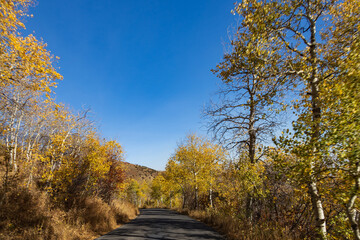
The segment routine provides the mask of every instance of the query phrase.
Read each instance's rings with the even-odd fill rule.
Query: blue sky
[[[218,79],[209,71],[221,61],[225,47],[224,43],[228,42],[228,31],[235,22],[236,17],[230,13],[235,3],[231,0],[206,0],[190,1],[160,0],[155,1],[145,0],[38,0],[36,6],[29,11],[35,16],[25,21],[27,32],[32,33],[46,42],[51,53],[61,58],[56,64],[64,78],[56,90],[57,101],[70,105],[73,109],[80,110],[83,106],[91,108],[102,136],[110,140],[117,140],[125,149],[127,161],[160,170],[164,169],[167,161],[177,146],[178,142],[191,132],[206,135],[206,130],[201,115],[202,109],[217,89]]]

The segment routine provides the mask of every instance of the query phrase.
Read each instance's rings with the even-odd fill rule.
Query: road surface
[[[225,239],[218,233],[213,230],[208,226],[187,216],[179,214],[173,211],[165,209],[142,209],[138,217],[130,222],[96,239],[97,240],[153,240],[157,239],[172,240],[191,240],[195,239],[212,240],[223,240]]]

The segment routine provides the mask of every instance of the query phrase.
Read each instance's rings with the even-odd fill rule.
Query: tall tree
[[[300,103],[295,103],[294,107],[297,111],[298,119],[294,126],[296,134],[301,144],[295,144],[294,153],[306,163],[307,170],[303,172],[308,175],[307,179],[308,189],[310,194],[317,226],[319,238],[327,239],[326,221],[324,210],[320,192],[318,186],[318,180],[321,176],[323,164],[322,162],[323,158],[322,154],[326,151],[321,143],[321,135],[323,131],[321,114],[322,110],[320,91],[321,93],[321,83],[332,75],[328,71],[328,63],[324,57],[324,52],[326,41],[321,40],[322,34],[326,32],[328,25],[325,18],[329,16],[331,7],[336,4],[336,0],[285,0],[279,1],[271,0],[266,2],[254,0],[250,0],[237,4],[235,11],[244,17],[244,22],[256,31],[261,31],[279,40],[279,46],[282,50],[281,62],[283,71],[279,73],[288,81],[299,87],[300,97]]]
[[[332,8],[332,22],[334,23],[328,34],[331,38],[328,49],[327,54],[333,73],[333,77],[322,83],[323,88],[324,122],[327,131],[324,137],[324,144],[330,146],[329,158],[333,160],[331,163],[334,168],[331,174],[339,179],[341,192],[336,191],[337,197],[344,204],[346,213],[351,227],[353,231],[355,239],[360,239],[359,218],[359,210],[358,194],[360,190],[360,146],[359,142],[360,134],[360,34],[360,4],[354,0],[347,0]]]
[[[262,144],[271,137],[281,122],[279,113],[283,110],[285,106],[282,99],[284,92],[289,84],[281,73],[284,69],[282,56],[284,51],[281,47],[281,40],[265,31],[264,27],[254,28],[252,24],[244,20],[240,24],[230,45],[230,52],[224,55],[224,60],[213,71],[221,80],[221,88],[218,94],[219,99],[211,104],[206,112],[210,122],[209,127],[210,131],[214,133],[214,136],[229,148],[236,148],[239,157],[240,165],[244,163],[254,165],[263,157],[266,150]],[[257,194],[248,191],[246,210],[249,220],[252,220],[252,212],[253,196]],[[246,12],[239,12],[240,16],[246,19]]]
[[[277,115],[282,107],[281,100],[282,91],[285,87],[283,78],[278,76],[281,69],[281,54],[278,40],[259,31],[255,31],[247,23],[242,22],[235,35],[235,39],[231,41],[231,52],[224,55],[224,60],[213,71],[221,79],[222,83],[220,91],[218,92],[219,100],[211,103],[206,112],[206,114],[209,119],[209,129],[214,133],[215,137],[229,148],[242,148],[247,149],[248,157],[251,163],[257,162],[262,156],[262,151],[258,149],[260,143],[266,139],[274,131],[275,127],[279,125]]]
[[[0,29],[1,33],[0,38],[0,73],[1,79],[0,86],[3,87],[10,85],[22,85],[30,88],[34,90],[38,90],[49,93],[52,87],[56,85],[55,79],[61,79],[61,75],[56,71],[52,64],[53,59],[49,51],[46,50],[46,44],[40,42],[32,35],[22,37],[20,30],[26,26],[21,21],[22,17],[27,16],[26,11],[33,1],[29,0],[0,0]]]
[[[12,170],[17,171],[17,149],[19,145],[20,129],[23,125],[25,112],[29,110],[29,106],[34,106],[34,102],[48,98],[50,98],[51,89],[56,86],[56,80],[61,79],[61,76],[52,65],[54,59],[46,49],[46,44],[39,41],[32,35],[23,37],[20,30],[25,27],[21,20],[26,14],[27,9],[31,4],[32,0],[0,0],[0,79],[0,110],[8,118],[4,121],[5,139],[10,155],[9,164]]]
[[[195,135],[189,135],[184,143],[177,148],[174,155],[170,159],[167,165],[166,174],[168,174],[175,179],[175,182],[181,185],[183,191],[184,201],[185,199],[185,190],[186,186],[190,186],[193,190],[195,206],[194,206],[197,210],[199,207],[199,194],[209,192],[209,201],[212,205],[212,190],[214,186],[216,178],[219,172],[221,162],[224,161],[225,153],[221,147]]]

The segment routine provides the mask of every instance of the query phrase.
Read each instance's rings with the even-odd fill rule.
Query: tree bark
[[[252,211],[253,203],[253,197],[251,193],[248,193],[248,195],[246,201],[246,216],[250,223],[251,222],[253,221],[253,209]]]
[[[195,186],[195,209],[198,210],[199,209],[199,205],[198,192],[198,188],[199,187]]]
[[[310,86],[311,103],[312,125],[311,143],[313,148],[312,154],[315,158],[319,157],[318,154],[319,150],[318,147],[320,135],[320,127],[321,113],[319,93],[319,80],[317,76],[318,73],[317,64],[316,45],[317,47],[316,38],[316,28],[315,23],[311,17],[309,17],[310,21],[310,46],[309,48],[311,68],[311,73],[310,77],[308,81]],[[318,190],[317,183],[317,179],[315,173],[316,172],[314,159],[312,159],[310,163],[310,177],[308,187],[313,207],[314,214],[316,217],[316,222],[320,239],[325,240],[327,239],[327,235],[326,222],[324,211],[322,204],[321,197]]]
[[[255,158],[256,138],[256,133],[254,128],[255,122],[255,106],[256,104],[254,98],[254,89],[250,89],[250,85],[248,90],[250,98],[250,103],[249,122],[249,127],[248,131],[249,137],[249,155],[250,163],[253,164],[255,163]],[[255,88],[255,82],[253,82],[252,85],[253,87],[251,88]]]
[[[359,213],[355,207],[354,209],[355,202],[357,198],[357,192],[359,191],[360,185],[360,166],[359,162],[357,162],[356,167],[356,171],[355,184],[350,197],[346,206],[346,211],[349,221],[350,224],[354,234],[354,238],[357,240],[360,240],[359,220]]]

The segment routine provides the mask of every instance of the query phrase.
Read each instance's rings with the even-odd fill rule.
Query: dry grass
[[[202,211],[183,209],[181,210],[175,209],[182,214],[185,214],[200,221],[205,223],[224,235],[231,240],[262,240],[275,239],[273,240],[282,239],[294,239],[285,230],[276,225],[276,223],[258,224],[251,225],[251,224],[245,221],[241,221],[238,219],[213,211]]]
[[[0,186],[0,240],[87,240],[92,239],[117,227],[119,223],[124,223],[137,216],[138,210],[131,204],[114,201],[109,205],[97,197],[89,197],[82,200],[73,208],[66,212],[51,205],[48,195],[35,189],[29,189],[22,187],[13,187],[5,192]]]
[[[112,230],[112,229],[116,228],[117,224],[116,225],[115,215],[112,210],[111,207],[98,197],[88,197],[79,202],[80,205],[72,211],[73,219],[78,221],[74,223],[77,225],[85,225],[83,224],[89,225],[90,229],[95,233],[102,234]]]
[[[139,214],[139,210],[132,204],[130,203],[117,200],[113,200],[110,205],[112,210],[113,210],[117,224],[122,224],[127,222],[134,218]]]
[[[1,208],[0,217],[1,221],[0,223],[0,227],[5,227],[4,224],[16,226],[21,226],[25,227],[37,225],[43,225],[48,219],[50,217],[48,213],[49,209],[47,208],[48,202],[46,195],[41,193],[37,191],[29,191],[23,188],[16,188],[11,191],[5,192],[0,193],[3,197],[1,204]]]
[[[89,229],[97,234],[103,234],[109,232],[117,227],[121,224],[125,223],[136,217],[139,212],[137,208],[131,204],[127,202],[123,202],[118,200],[112,200],[110,205],[106,203],[101,199],[97,197],[88,197],[78,202],[76,207],[70,210],[71,214],[70,220],[72,224],[78,226],[87,225]]]
[[[73,226],[66,223],[66,213],[58,209],[50,209],[49,199],[45,193],[42,193],[36,190],[31,190],[21,187],[17,187],[5,192],[1,189],[0,194],[2,197],[0,204],[0,239],[9,240],[47,240],[90,239],[95,235],[92,233],[82,232],[83,228],[77,226]]]

